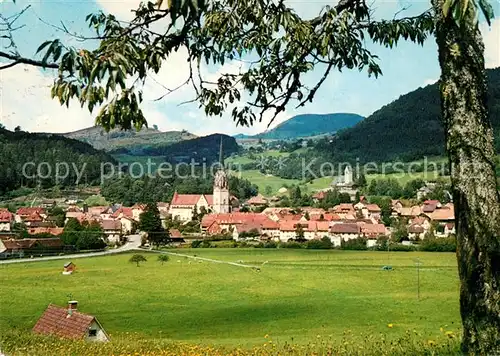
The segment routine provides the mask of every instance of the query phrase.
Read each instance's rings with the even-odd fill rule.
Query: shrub
[[[389,248],[390,251],[401,252],[408,252],[417,251],[418,249],[416,246],[412,245],[395,244],[391,244]]]
[[[194,240],[196,241],[192,241],[191,244],[191,248],[196,248],[200,247],[200,246],[203,241],[201,240]]]
[[[279,244],[280,248],[281,248],[300,249],[304,247],[304,245],[298,242],[294,241],[290,241],[288,242],[284,242]]]
[[[261,242],[254,246],[257,248],[277,248],[278,246],[278,244],[276,242],[272,241],[269,241],[265,242]]]
[[[345,241],[342,238],[341,245],[341,249],[346,250],[367,250],[367,241],[366,239],[362,237],[358,237],[358,238]]]
[[[421,244],[419,248],[423,251],[434,252],[456,252],[457,245],[456,244],[456,237],[454,236],[444,238],[424,239]]]
[[[320,240],[311,240],[306,243],[306,248],[309,249],[329,249],[333,248],[333,244],[329,238],[325,236]]]

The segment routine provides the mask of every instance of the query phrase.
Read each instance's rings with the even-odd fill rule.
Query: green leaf
[[[495,18],[494,17],[494,12],[493,8],[490,3],[489,0],[478,0],[479,7],[480,7],[483,14],[489,26],[491,26],[491,19]]]
[[[41,51],[47,46],[53,42],[49,40],[50,41],[46,41],[40,45],[36,51],[36,53],[39,53]]]

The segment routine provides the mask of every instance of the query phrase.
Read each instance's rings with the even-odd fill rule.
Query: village
[[[163,226],[168,232],[170,245],[179,246],[190,246],[193,240],[231,239],[235,241],[278,242],[284,243],[292,241],[303,242],[328,238],[333,247],[341,247],[346,241],[362,239],[368,248],[376,247],[380,240],[394,239],[398,228],[398,243],[410,245],[429,236],[438,238],[447,237],[455,233],[454,220],[454,208],[452,203],[443,204],[436,200],[423,200],[419,205],[405,206],[401,200],[391,200],[390,225],[383,224],[381,207],[360,195],[356,202],[352,180],[352,171],[346,168],[343,178],[338,180],[334,189],[349,191],[353,202],[341,203],[326,209],[312,206],[293,208],[273,205],[273,201],[259,194],[242,203],[229,192],[227,172],[222,169],[216,171],[212,194],[179,194],[175,192],[170,202],[157,202],[156,206]],[[142,234],[144,241],[143,245],[148,246],[147,233],[138,229],[141,217],[147,208],[147,204],[138,204],[128,207],[117,204],[108,206],[78,206],[71,201],[65,207],[57,206],[55,201],[45,200],[39,206],[19,208],[14,214],[6,209],[0,209],[0,259],[64,253],[86,249],[69,246],[61,238],[72,221],[85,226],[94,226],[98,228],[95,233],[102,239],[101,249],[121,246],[127,241],[127,237],[133,234]],[[315,204],[320,204],[327,197],[328,191],[318,191],[311,196]],[[65,213],[62,225],[51,213],[56,209]]]

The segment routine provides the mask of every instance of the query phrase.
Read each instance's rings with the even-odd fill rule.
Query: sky
[[[333,73],[326,81],[313,102],[300,109],[290,107],[273,122],[272,127],[297,114],[347,112],[367,116],[406,93],[437,81],[440,72],[434,38],[430,37],[423,46],[401,41],[396,48],[388,49],[367,42],[367,46],[379,56],[383,75],[377,79],[368,77],[367,73],[354,70],[345,70]],[[59,102],[50,98],[50,89],[54,74],[35,67],[18,65],[0,72],[0,122],[10,129],[20,125],[23,130],[34,132],[52,132],[63,133],[93,126],[97,112],[90,113],[75,102],[68,108],[60,106]],[[220,117],[207,117],[196,103],[182,104],[193,98],[194,92],[187,86],[158,101],[154,101],[165,93],[164,87],[172,88],[186,80],[188,75],[188,65],[185,52],[179,51],[167,60],[160,71],[144,88],[143,110],[150,127],[156,124],[161,131],[181,130],[185,129],[199,136],[219,132],[233,135],[239,133],[254,134],[267,130],[270,115],[250,128],[237,126],[228,113]],[[85,21],[85,15],[101,10],[110,13],[125,21],[132,18],[131,9],[136,8],[140,0],[17,0],[15,4],[10,0],[0,0],[0,13],[5,16],[30,5],[18,22],[27,26],[15,32],[15,39],[22,56],[33,57],[38,46],[47,39],[59,38],[66,44],[81,47],[81,43],[51,26],[63,23],[72,32],[89,34]],[[429,6],[429,1],[419,0],[373,0],[373,7],[377,18],[392,18],[400,9],[407,9],[397,16],[412,16],[425,11]],[[500,67],[500,17],[493,20],[491,28],[481,21],[486,50],[485,55],[487,68]],[[323,6],[334,2],[313,0],[307,1],[287,0],[300,16],[311,17],[317,15]],[[229,63],[220,68],[210,67],[205,70],[214,78],[221,73],[233,73],[239,70],[239,63]],[[500,15],[500,2],[492,0],[496,15]],[[318,72],[311,75],[312,80],[323,73]],[[5,42],[0,42],[0,49],[5,51]]]

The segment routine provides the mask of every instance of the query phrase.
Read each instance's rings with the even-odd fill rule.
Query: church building
[[[203,206],[206,212],[219,213],[229,213],[231,210],[231,197],[229,191],[228,175],[224,168],[222,145],[222,136],[221,138],[219,160],[219,168],[215,174],[214,180],[213,191],[213,195],[203,194],[179,194],[175,192],[170,204],[169,213],[173,219],[177,219],[181,221],[192,221],[194,209],[196,208],[198,213],[199,213]]]

